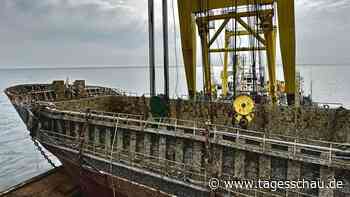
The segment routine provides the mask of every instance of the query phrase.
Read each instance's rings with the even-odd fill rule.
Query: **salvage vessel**
[[[150,49],[150,91],[150,95],[133,95],[117,89],[86,85],[84,80],[77,80],[73,84],[57,81],[47,84],[27,84],[10,87],[4,91],[29,130],[34,141],[41,144],[61,161],[65,169],[80,187],[85,196],[128,197],[171,196],[187,197],[224,196],[297,196],[344,197],[350,195],[350,111],[342,107],[332,108],[326,104],[321,107],[310,102],[305,103],[296,77],[295,54],[294,1],[290,0],[200,0],[196,1],[178,0],[182,46],[188,91],[187,99],[170,98],[166,72],[164,95],[155,95],[154,67],[153,54]],[[213,178],[221,180],[321,180],[328,182],[334,178],[344,182],[343,188],[289,188],[273,190],[266,188],[228,188],[220,184],[215,189],[207,185]],[[224,53],[221,90],[220,95],[214,94],[210,60],[212,53]],[[196,24],[201,38],[203,70],[203,90],[200,94],[196,87],[196,45],[195,28]],[[284,76],[284,81],[280,83],[276,78],[275,35],[279,29]],[[249,77],[236,77],[237,67],[243,64],[249,67]],[[224,48],[210,48],[225,28]],[[254,42],[247,42],[247,46],[236,45],[238,36],[249,36]],[[249,80],[249,90],[237,90],[242,80]],[[211,37],[209,35],[213,28],[212,21],[223,21]],[[261,56],[265,56],[268,78],[261,71],[264,66]],[[233,83],[229,83],[228,65],[232,66]],[[248,61],[241,61],[237,53],[246,53]],[[278,16],[278,28],[275,20]]]

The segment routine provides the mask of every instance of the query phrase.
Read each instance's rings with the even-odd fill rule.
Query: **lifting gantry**
[[[276,44],[275,40],[276,34],[276,28],[274,27],[273,18],[278,9],[278,22],[277,29],[279,30],[280,44],[286,90],[289,105],[294,103],[294,99],[296,90],[295,85],[295,35],[294,0],[178,0],[182,47],[187,83],[189,96],[193,97],[196,92],[196,28],[197,26],[201,41],[204,78],[204,92],[210,96],[212,92],[212,88],[210,62],[210,53],[225,53],[224,70],[224,79],[226,78],[226,86],[224,81],[223,86],[223,94],[227,89],[227,53],[233,51],[238,52],[242,51],[265,50],[268,67],[270,86],[269,88],[272,101],[276,101]],[[248,47],[236,48],[229,48],[228,41],[230,36],[239,36],[242,35],[252,35],[259,43],[259,47],[253,49]],[[224,48],[211,48],[212,44],[218,37],[230,20],[234,20],[245,29],[233,33],[225,30],[225,44]],[[257,31],[247,23],[244,18],[258,15],[262,25],[261,30]],[[216,20],[223,20],[222,24],[210,38],[209,36],[208,23]],[[255,5],[263,6],[270,8],[257,11],[249,11],[245,10],[240,12],[237,8],[247,6],[254,6]],[[236,8],[235,11],[214,15],[202,14],[217,9],[226,9],[229,8]]]

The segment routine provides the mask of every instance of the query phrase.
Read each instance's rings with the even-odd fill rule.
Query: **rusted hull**
[[[0,192],[0,197],[29,197],[27,196],[44,197],[50,196],[59,197],[81,197],[79,188],[71,179],[66,172],[62,166],[55,168],[50,170],[44,173],[34,177],[10,188],[4,191]]]
[[[50,146],[44,145],[47,149],[55,155],[62,162],[65,169],[75,182],[79,185],[84,197],[94,197],[98,196],[109,197],[168,197],[172,195],[170,195],[155,189],[136,183],[130,181],[119,177],[110,175],[105,173],[96,171],[85,166],[80,164],[78,160],[78,154],[77,156],[77,160],[69,159],[64,155],[63,151],[56,148]]]

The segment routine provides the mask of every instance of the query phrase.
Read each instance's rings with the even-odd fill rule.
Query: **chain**
[[[31,137],[31,139],[33,142],[37,149],[37,151],[38,149],[40,153],[47,161],[53,168],[57,168],[56,164],[52,161],[42,148],[39,143],[35,138]]]
[[[56,164],[53,162],[42,148],[38,141],[37,142],[37,138],[33,137],[33,135],[31,135],[31,139],[36,147],[39,151],[40,153],[47,161],[53,168],[57,168]],[[38,137],[41,131],[41,126],[40,119],[35,116],[32,112],[31,110],[27,109],[27,111],[29,115],[33,121],[37,121],[37,132],[36,134]],[[34,127],[30,128],[33,129],[34,129]]]

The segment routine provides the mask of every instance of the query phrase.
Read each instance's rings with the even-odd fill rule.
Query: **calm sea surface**
[[[148,92],[148,70],[144,68],[85,68],[82,69],[0,69],[0,169],[0,191],[19,183],[43,172],[47,171],[50,167],[37,150],[30,138],[28,132],[19,117],[2,91],[9,86],[26,83],[46,83],[56,79],[61,79],[65,80],[67,77],[71,80],[80,79],[86,79],[88,84],[99,85],[118,88],[122,88],[139,94]],[[299,69],[304,79],[304,88],[306,93],[310,93],[310,81],[312,81],[313,98],[315,101],[343,103],[345,107],[350,108],[350,65],[346,66],[304,66]],[[171,84],[172,96],[180,96],[186,94],[186,86],[184,70],[181,68],[177,69],[171,68],[170,78]],[[157,68],[158,92],[163,89],[162,82],[162,69]],[[199,73],[197,84],[200,86],[202,80]]]

